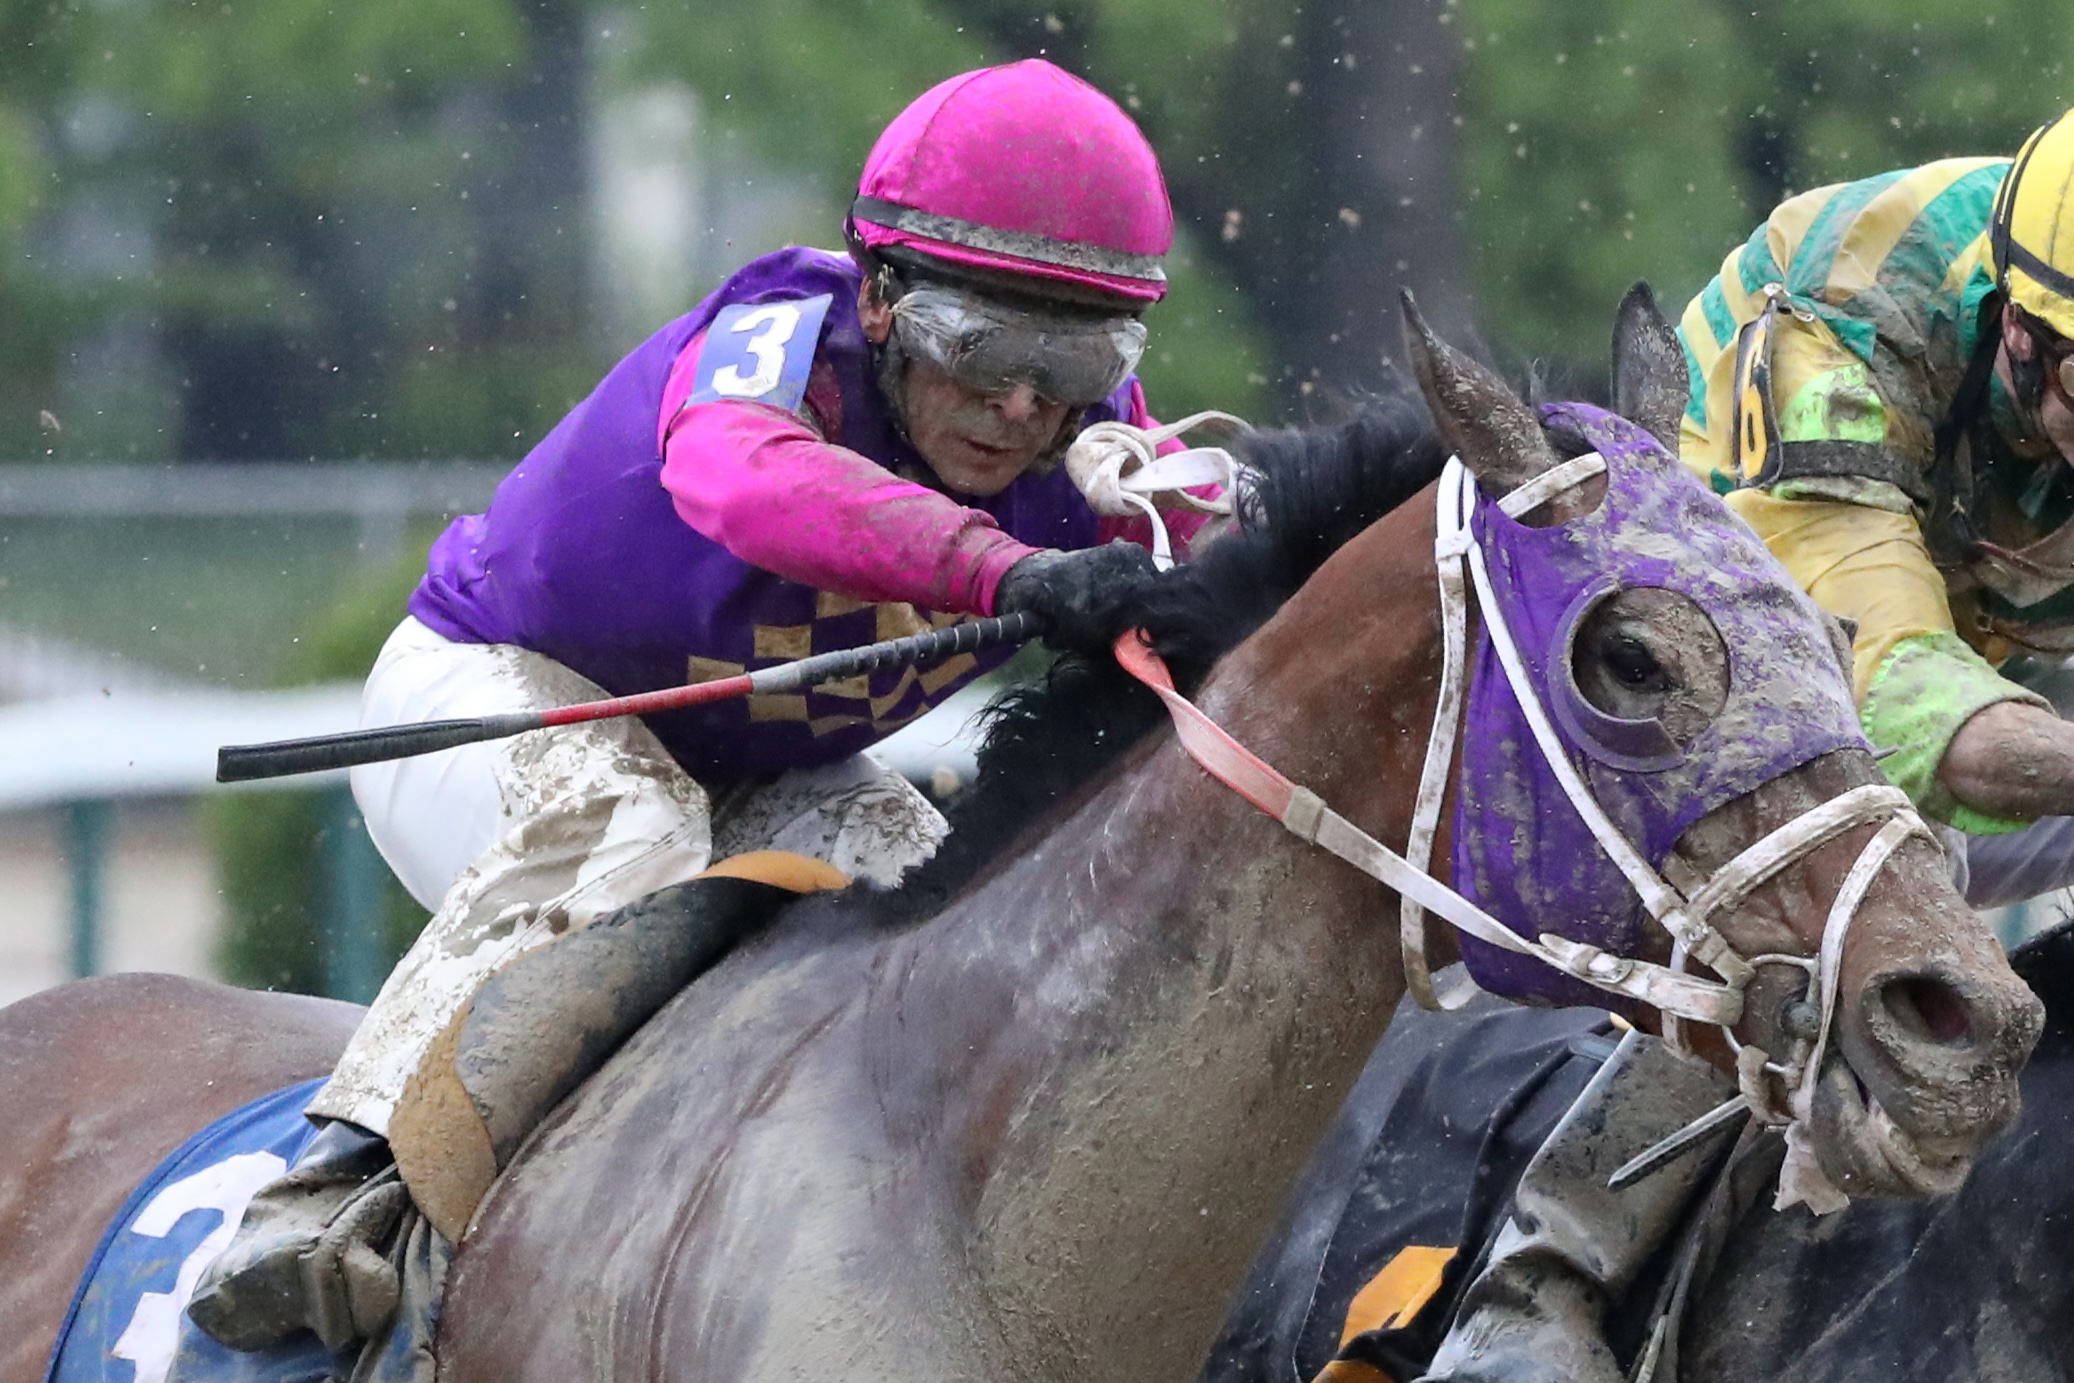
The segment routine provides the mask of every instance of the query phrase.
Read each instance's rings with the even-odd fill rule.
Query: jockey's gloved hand
[[[1159,576],[1149,551],[1135,544],[1118,539],[1100,547],[1076,551],[1045,550],[1025,557],[1010,567],[997,586],[993,612],[999,616],[1028,610],[1050,622],[1043,642],[1055,650],[1105,654],[1129,622],[1128,605]]]

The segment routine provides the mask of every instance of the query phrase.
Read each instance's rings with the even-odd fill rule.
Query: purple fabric
[[[1587,404],[1544,407],[1543,420],[1579,432],[1595,446],[1609,466],[1606,499],[1593,513],[1547,529],[1522,526],[1480,497],[1473,520],[1501,611],[1572,762],[1610,818],[1646,860],[1659,867],[1681,834],[1702,815],[1827,752],[1865,745],[1845,677],[1819,612],[1750,529],[1639,427]],[[1629,956],[1644,955],[1655,923],[1549,771],[1486,634],[1473,659],[1453,831],[1453,886],[1525,937],[1549,931]],[[1638,586],[1682,592],[1709,616],[1729,653],[1730,685],[1725,710],[1683,750],[1652,722],[1619,722],[1584,703],[1569,675],[1569,640],[1581,618],[1607,595]],[[1608,1006],[1610,996],[1541,964],[1464,937],[1463,956],[1476,983],[1498,995],[1530,1002]]]
[[[874,381],[872,358],[855,311],[859,274],[847,256],[796,248],[754,260],[694,310],[634,350],[501,483],[486,514],[460,517],[433,545],[426,578],[411,598],[410,612],[448,639],[520,645],[558,660],[618,696],[651,690],[745,666],[758,667],[915,631],[896,607],[865,605],[756,568],[685,524],[662,485],[657,420],[668,376],[681,350],[724,306],[832,295],[816,358],[831,367],[841,392],[842,444],[889,468],[919,469],[922,463],[896,429]],[[693,776],[707,782],[830,763],[867,747],[1013,653],[1005,648],[928,670],[885,671],[798,697],[759,697],[648,718],[666,747]],[[1061,466],[1047,475],[1025,474],[992,499],[970,501],[1016,538],[1037,547],[1081,549],[1097,542],[1098,521]],[[1085,413],[1087,422],[1126,417],[1132,397],[1131,382]]]

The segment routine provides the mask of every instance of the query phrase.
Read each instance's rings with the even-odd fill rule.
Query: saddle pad
[[[164,1383],[177,1350],[186,1352],[179,1383],[322,1383],[331,1376],[333,1358],[312,1335],[303,1333],[277,1349],[248,1354],[227,1349],[204,1336],[187,1320],[185,1309],[201,1274],[228,1244],[252,1195],[290,1167],[317,1131],[302,1113],[322,1081],[312,1080],[259,1099],[201,1130],[165,1160],[126,1200],[91,1259],[53,1349],[45,1383]]]

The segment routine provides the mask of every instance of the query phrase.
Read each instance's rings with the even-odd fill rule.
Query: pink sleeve
[[[1215,515],[1189,510],[1164,510],[1162,516],[1168,530],[1176,559],[1187,559],[1191,540]],[[1151,550],[1153,543],[1151,524],[1142,514],[1119,517],[1102,517],[1098,530],[1098,542],[1104,543],[1121,538]],[[1129,395],[1130,407],[1124,421],[1141,428],[1152,428],[1160,425],[1149,413],[1141,382],[1132,378]],[[1159,445],[1156,452],[1162,456],[1186,449],[1189,444],[1175,437]],[[1203,498],[1214,498],[1222,493],[1222,487],[1213,483],[1191,488],[1189,492]]]
[[[992,517],[920,485],[900,479],[859,453],[825,442],[800,415],[754,402],[692,403],[666,416],[662,482],[686,524],[752,565],[824,590],[868,601],[904,601],[932,611],[991,613],[995,589],[1010,565],[1037,550],[1000,531]]]

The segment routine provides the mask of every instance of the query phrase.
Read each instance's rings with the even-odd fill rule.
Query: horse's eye
[[[1625,686],[1635,689],[1663,690],[1668,688],[1668,679],[1657,659],[1642,642],[1631,637],[1621,637],[1610,641],[1603,652],[1606,666],[1615,678]]]

